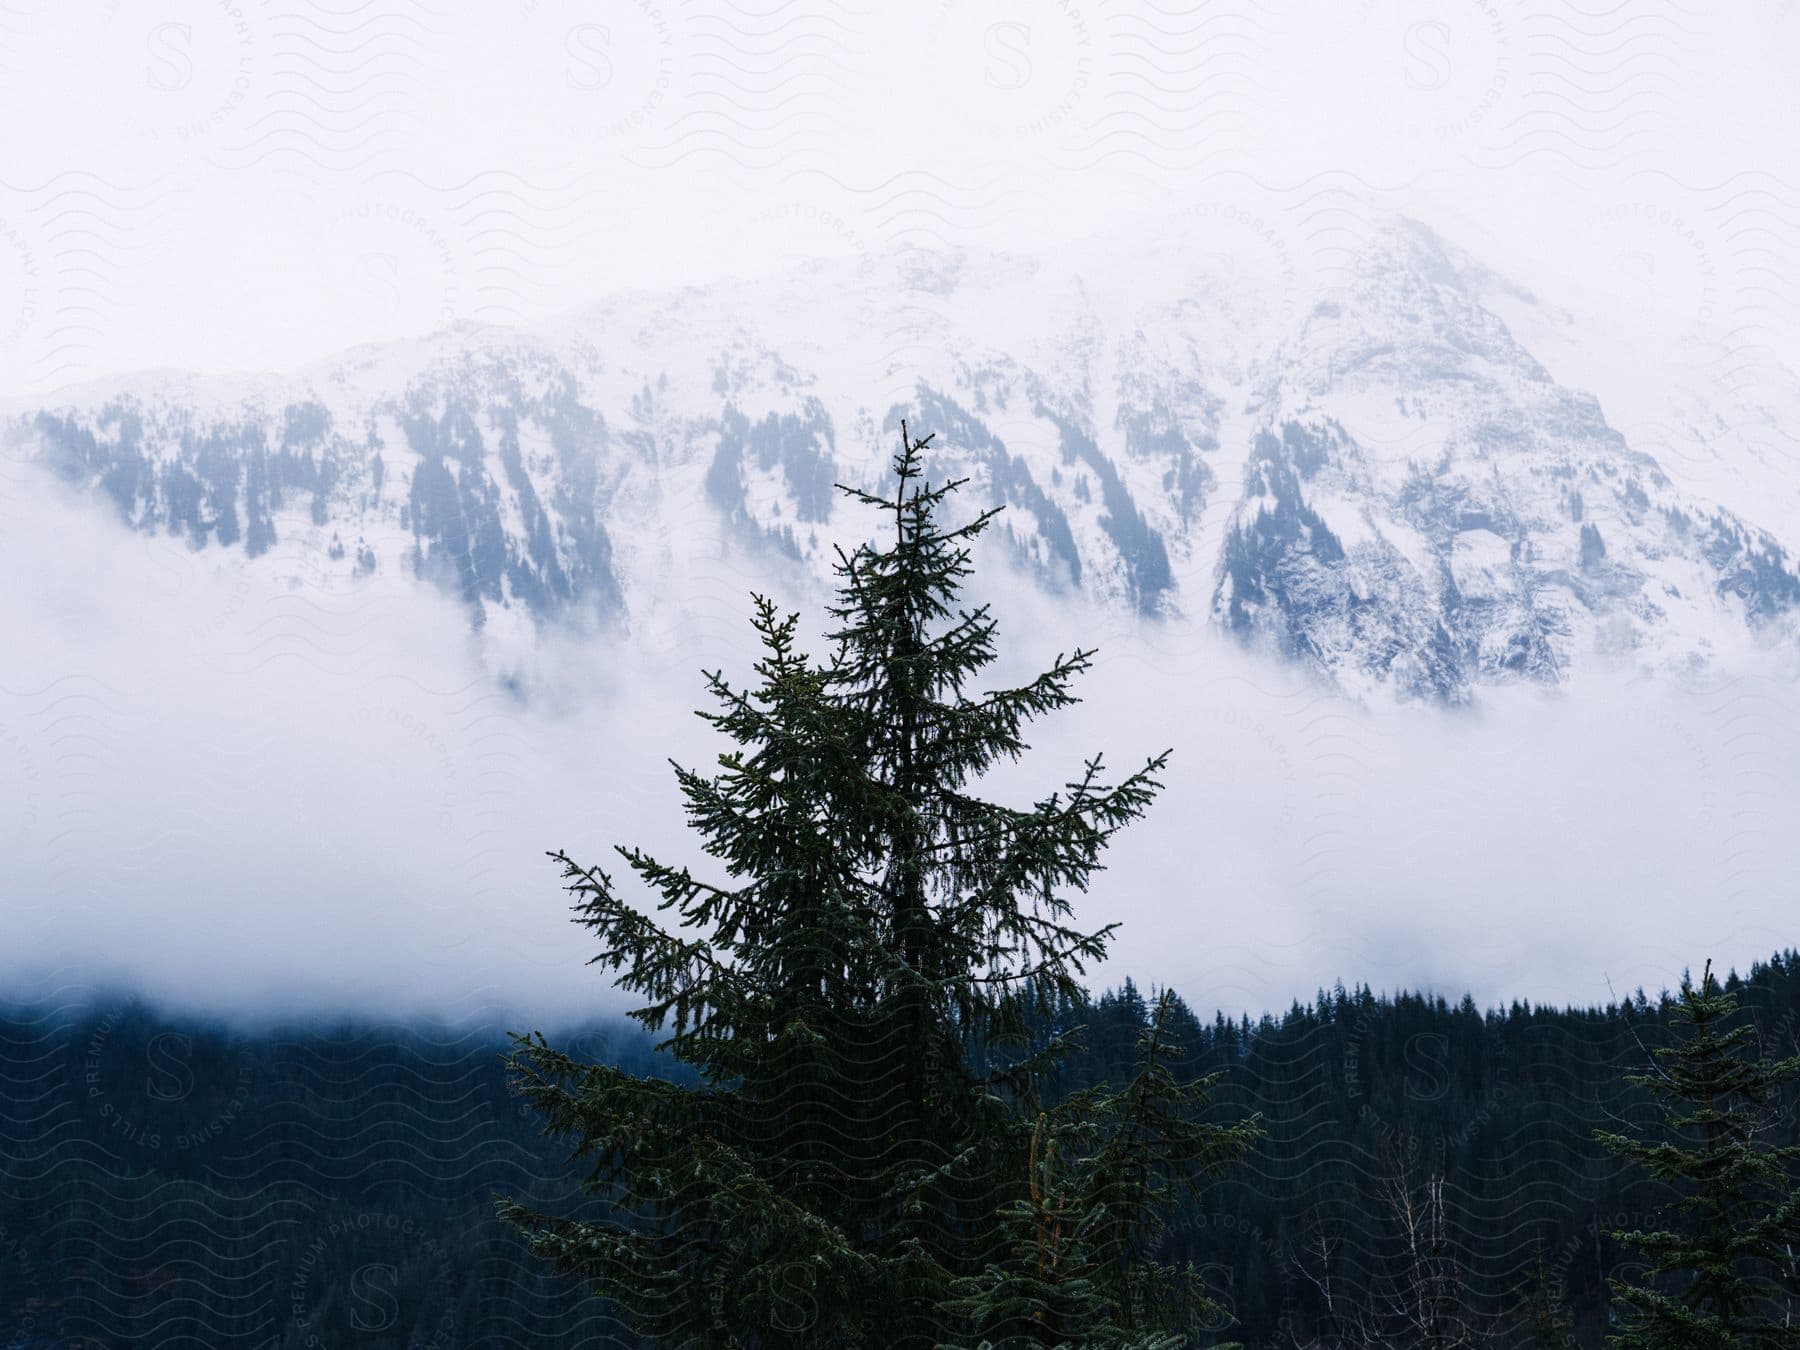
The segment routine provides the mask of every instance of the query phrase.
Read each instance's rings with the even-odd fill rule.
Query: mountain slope
[[[1000,537],[1022,571],[1049,593],[1079,593],[1136,620],[1221,631],[1303,663],[1351,692],[1461,702],[1496,682],[1559,683],[1588,661],[1684,675],[1728,660],[1739,646],[1794,643],[1800,584],[1789,544],[1674,482],[1609,424],[1593,397],[1557,383],[1494,311],[1536,302],[1415,224],[1401,220],[1373,237],[1349,273],[1298,313],[1172,242],[1112,261],[1133,284],[1000,256],[908,254],[879,263],[820,264],[787,277],[674,294],[625,294],[538,333],[452,329],[421,343],[357,351],[291,377],[244,380],[145,375],[12,413],[13,451],[106,503],[132,528],[238,553],[251,568],[281,543],[338,586],[396,568],[446,589],[492,641],[528,642],[546,625],[664,631],[686,622],[697,597],[784,567],[822,577],[845,530],[833,483],[875,481],[903,417],[935,435],[945,470],[969,474],[978,498],[1008,507]]]

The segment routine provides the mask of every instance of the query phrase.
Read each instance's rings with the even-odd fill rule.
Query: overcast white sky
[[[1346,243],[1328,205],[1342,195],[1419,216],[1493,260],[1631,338],[1653,312],[1674,344],[1711,338],[1755,359],[1796,351],[1800,265],[1800,5],[1412,3],[822,3],[457,4],[17,0],[0,8],[0,395],[32,398],[78,380],[144,367],[283,369],[357,343],[420,335],[454,319],[525,324],[618,288],[685,285],[824,255],[966,244],[1041,252],[1177,209],[1217,219],[1248,207],[1279,242],[1245,257],[1326,261]],[[562,721],[521,714],[467,665],[461,612],[428,599],[395,611],[365,635],[374,666],[413,674],[374,684],[357,667],[264,663],[213,637],[210,620],[272,602],[249,582],[114,529],[101,514],[28,497],[19,468],[0,461],[0,564],[12,580],[0,643],[4,812],[34,844],[15,875],[6,957],[81,982],[113,972],[182,1002],[243,1007],[328,999],[402,1008],[583,1008],[595,985],[539,850],[624,837],[675,845],[674,796],[600,771],[591,751],[659,766],[671,734],[703,758],[690,708],[699,683],[631,669],[581,670],[635,695]],[[1249,665],[1209,668],[1206,689],[1122,632],[1092,692],[1116,709],[1047,738],[1064,760],[1098,745],[1150,751],[1171,736],[1150,714],[1166,688],[1208,709],[1173,777],[1164,820],[1121,842],[1122,971],[1177,981],[1203,1006],[1274,1007],[1336,977],[1580,1000],[1605,998],[1607,978],[1655,985],[1704,943],[1744,960],[1796,937],[1773,918],[1800,867],[1789,820],[1800,795],[1793,682],[1758,678],[1701,691],[1599,690],[1563,704],[1504,700],[1461,722],[1422,710],[1372,717]],[[1226,914],[1193,915],[1196,841]],[[1569,350],[1558,373],[1605,367],[1610,352]]]
[[[974,241],[1030,251],[1186,200],[1224,209],[1248,192],[1274,197],[1273,225],[1299,254],[1333,247],[1314,219],[1321,187],[1350,188],[1444,225],[1460,218],[1492,234],[1496,253],[1668,293],[1675,305],[1726,319],[1773,290],[1787,309],[1800,217],[1800,123],[1792,94],[1800,21],[1792,2],[1531,4],[1414,0],[1177,4],[939,0],[913,5],[757,0],[735,6],[662,0],[309,4],[294,0],[17,0],[0,10],[0,395],[148,365],[275,369],[358,342],[424,332],[449,319],[525,321],[619,286],[682,284],[816,254]],[[1710,267],[1718,294],[1693,296]]]

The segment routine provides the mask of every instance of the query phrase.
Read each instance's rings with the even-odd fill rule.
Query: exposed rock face
[[[1557,383],[1483,300],[1499,281],[1417,226],[1402,222],[1377,238],[1345,283],[1288,323],[1221,300],[1223,284],[1193,277],[1122,318],[1088,303],[1104,286],[1005,259],[962,258],[923,270],[916,255],[892,278],[859,269],[665,296],[627,296],[536,335],[464,328],[400,348],[358,351],[289,379],[207,381],[146,375],[13,414],[13,440],[48,470],[111,504],[126,525],[257,560],[283,539],[303,538],[348,579],[399,567],[450,591],[480,628],[501,611],[539,625],[602,619],[625,624],[666,599],[655,585],[684,549],[736,550],[746,568],[797,564],[823,575],[845,527],[834,483],[878,481],[901,418],[935,435],[946,471],[970,474],[977,498],[1009,507],[999,526],[1021,566],[1046,590],[1081,592],[1149,621],[1202,621],[1306,664],[1351,690],[1459,702],[1494,682],[1555,682],[1596,653],[1670,671],[1708,665],[1726,640],[1794,641],[1800,582],[1790,550],[1765,530],[1675,489],[1654,460],[1625,443],[1590,396]]]

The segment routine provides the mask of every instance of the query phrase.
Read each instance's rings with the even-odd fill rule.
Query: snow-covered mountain
[[[878,482],[905,417],[981,500],[1004,505],[1003,542],[1022,570],[1050,593],[1078,592],[1137,620],[1269,647],[1356,693],[1461,702],[1495,682],[1559,682],[1589,660],[1679,674],[1718,665],[1738,646],[1796,644],[1800,580],[1790,539],[1683,489],[1613,427],[1593,396],[1558,382],[1498,315],[1532,310],[1537,301],[1410,221],[1377,230],[1343,274],[1308,294],[1270,288],[1173,239],[1076,267],[962,252],[819,264],[782,277],[665,294],[628,293],[533,332],[458,327],[422,342],[356,351],[285,378],[128,377],[9,412],[11,452],[93,495],[132,529],[181,536],[196,550],[229,550],[251,569],[287,548],[339,588],[400,574],[448,589],[493,640],[527,640],[546,626],[608,625],[639,634],[678,627],[723,564],[735,578],[783,568],[826,574],[834,546],[862,533],[832,484]]]

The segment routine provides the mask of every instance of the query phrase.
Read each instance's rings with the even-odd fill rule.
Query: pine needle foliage
[[[1255,1127],[1198,1124],[1207,1084],[1177,1082],[1162,1017],[1147,1034],[1134,1082],[1045,1104],[1041,1085],[1081,1040],[1063,1014],[1083,1004],[1082,974],[1106,953],[1115,927],[1078,925],[1070,901],[1089,887],[1112,835],[1144,813],[1159,789],[1167,753],[1112,781],[1098,756],[1062,787],[1023,807],[979,795],[983,774],[1024,754],[1030,723],[1069,706],[1094,653],[1077,649],[1022,686],[977,691],[974,683],[999,654],[990,609],[961,603],[975,542],[996,511],[950,526],[943,517],[960,480],[930,484],[922,463],[931,438],[913,439],[903,425],[889,495],[839,488],[884,522],[878,541],[838,554],[825,660],[801,651],[798,620],[757,596],[752,617],[762,652],[747,690],[707,673],[715,708],[701,714],[729,745],[709,772],[674,766],[690,825],[709,861],[706,875],[625,846],[616,855],[654,904],[640,908],[608,872],[556,852],[580,922],[599,940],[596,962],[642,1002],[632,1013],[696,1079],[680,1085],[573,1060],[536,1035],[515,1040],[514,1085],[570,1148],[589,1207],[571,1216],[500,1202],[537,1256],[585,1279],[640,1334],[667,1346],[1177,1345],[1208,1306],[1193,1274],[1158,1267],[1152,1249],[1164,1209],[1248,1144]]]
[[[1737,995],[1720,985],[1708,962],[1699,986],[1685,977],[1674,1009],[1675,1043],[1655,1050],[1653,1072],[1631,1078],[1656,1098],[1663,1113],[1659,1138],[1637,1139],[1604,1130],[1596,1136],[1608,1148],[1672,1190],[1674,1197],[1659,1210],[1665,1227],[1612,1235],[1642,1253],[1647,1266],[1647,1282],[1612,1286],[1624,1313],[1612,1342],[1626,1350],[1723,1350],[1727,1347],[1800,1347],[1800,1285],[1795,1282],[1796,1252],[1800,1250],[1800,1145],[1776,1145],[1768,1136],[1785,1091],[1800,1082],[1800,1056],[1774,1060],[1761,1053],[1754,1024],[1738,1016]]]

